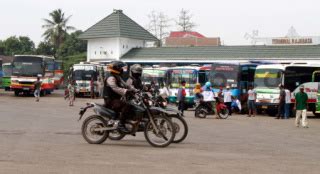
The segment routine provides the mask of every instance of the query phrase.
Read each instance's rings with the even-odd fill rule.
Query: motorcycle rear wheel
[[[195,117],[202,118],[206,118],[207,117],[207,113],[205,108],[203,107],[198,107],[197,109],[196,107],[195,113]]]
[[[227,109],[221,109],[218,115],[219,117],[219,118],[223,119],[227,119],[229,116],[229,110]]]
[[[96,115],[92,115],[85,119],[82,125],[81,131],[82,129],[82,135],[86,141],[90,144],[99,144],[103,143],[107,139],[109,135],[109,131],[101,131],[97,132],[92,129],[96,128],[100,128],[108,126],[107,125],[104,119],[100,116]]]
[[[172,143],[175,137],[175,130],[173,124],[169,118],[165,116],[164,116],[156,115],[158,116],[154,116],[153,121],[154,119],[155,124],[159,130],[158,134],[155,130],[151,121],[148,121],[145,128],[144,133],[146,139],[149,144],[155,147],[166,147]],[[164,142],[159,142],[162,141]],[[154,136],[154,140],[153,138]]]

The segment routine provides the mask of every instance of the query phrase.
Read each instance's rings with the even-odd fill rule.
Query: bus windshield
[[[265,88],[277,88],[281,82],[281,76],[282,70],[280,69],[256,69],[255,76],[255,78],[254,82],[256,86],[256,87]]]
[[[172,89],[173,88],[179,88],[182,81],[186,81],[186,87],[189,88],[194,88],[196,83],[197,83],[197,71],[195,70],[189,69],[182,69],[180,70],[172,70],[171,78],[170,80]]]
[[[39,74],[43,75],[43,67],[41,62],[13,62],[13,70],[12,75],[23,76],[37,76]]]
[[[2,66],[3,70],[3,77],[10,77],[12,74],[12,66],[10,65],[4,65]]]
[[[239,71],[239,66],[237,65],[229,65],[213,64],[212,66],[212,70],[210,74],[210,79],[212,84],[214,88],[224,87],[228,85],[232,88],[236,88],[238,87]]]
[[[142,79],[145,84],[151,84],[151,82],[154,82],[156,85],[163,86],[165,82],[165,71],[163,70],[149,69],[145,69],[144,71],[143,69]]]
[[[95,82],[97,79],[96,72],[92,70],[86,71],[88,70],[75,70],[74,73],[74,80],[91,80],[92,76],[93,77]]]

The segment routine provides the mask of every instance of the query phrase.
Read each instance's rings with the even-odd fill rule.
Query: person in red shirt
[[[178,109],[180,112],[181,110],[182,116],[185,109],[185,102],[186,92],[185,88],[186,82],[184,81],[181,82],[181,87],[179,88],[177,97],[178,105]]]

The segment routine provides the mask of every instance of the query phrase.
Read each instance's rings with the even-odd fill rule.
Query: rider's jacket
[[[142,90],[143,88],[142,82],[140,78],[135,78],[131,76],[130,76],[127,81],[126,84],[131,87],[139,90]]]
[[[111,101],[115,99],[119,99],[126,94],[127,90],[127,89],[131,88],[126,85],[126,84],[119,75],[114,74],[110,74],[106,79],[105,81],[104,90],[104,99]]]

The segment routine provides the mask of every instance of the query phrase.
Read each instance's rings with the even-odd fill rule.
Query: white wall
[[[122,56],[133,48],[138,48],[145,47],[145,41],[141,40],[126,38],[120,38],[120,46],[119,44],[120,50],[120,56]]]
[[[107,59],[110,60],[110,59],[119,60],[122,56],[133,48],[138,48],[145,47],[145,42],[146,41],[127,38],[102,38],[98,39],[92,39],[88,40],[87,55],[87,60],[88,62],[93,61],[103,61]]]
[[[93,59],[97,60],[112,59],[118,60],[120,56],[119,51],[119,38],[103,38],[101,39],[92,39],[88,40],[87,57],[87,61],[89,61]]]

